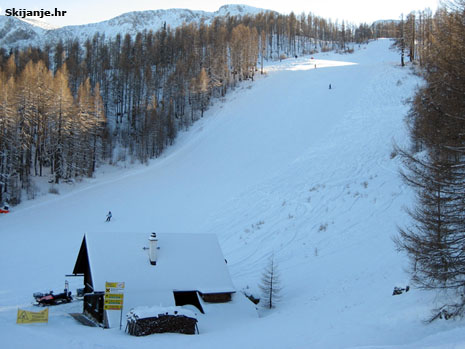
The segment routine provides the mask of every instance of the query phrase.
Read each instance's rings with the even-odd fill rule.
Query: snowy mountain
[[[377,40],[357,48],[354,54],[319,53],[309,57],[283,60],[267,67],[267,75],[249,84],[245,83],[214,105],[159,158],[146,165],[131,165],[124,169],[101,168],[95,178],[72,184],[64,183],[54,189],[59,195],[47,194],[50,185],[45,181],[41,188],[43,195],[32,201],[23,202],[6,215],[0,215],[0,265],[2,269],[0,288],[0,336],[4,348],[154,348],[266,348],[270,349],[395,348],[463,348],[465,344],[464,320],[439,320],[431,324],[424,323],[435,303],[435,295],[412,287],[408,293],[392,297],[393,286],[404,287],[410,282],[404,270],[406,258],[396,250],[392,237],[409,219],[402,207],[411,205],[413,195],[398,174],[400,160],[393,153],[393,141],[402,146],[409,140],[404,119],[409,107],[402,102],[411,96],[420,79],[409,70],[400,67],[398,53],[390,50],[391,41]],[[236,288],[260,296],[258,285],[269,256],[274,253],[281,278],[281,300],[273,311],[260,311],[260,317],[243,317],[232,307],[227,315],[212,311],[199,318],[199,336],[173,334],[134,338],[117,329],[104,330],[81,326],[67,314],[82,311],[81,301],[51,308],[48,325],[15,325],[17,308],[32,310],[32,292],[62,289],[65,274],[71,273],[85,232],[153,232],[212,233],[217,234]],[[73,291],[82,284],[82,280],[69,279]],[[111,223],[104,222],[109,209],[114,214]],[[110,248],[101,253],[114,253]]]
[[[34,44],[40,44],[43,42],[43,38],[47,31],[39,27],[32,24],[13,17],[0,16],[0,47],[7,48],[17,46],[22,47]]]
[[[156,31],[162,28],[165,23],[172,28],[182,25],[184,23],[199,23],[203,22],[207,24],[217,17],[253,15],[269,10],[261,9],[245,5],[224,5],[214,12],[196,11],[185,9],[153,10],[145,11],[138,11],[126,13],[106,21],[82,25],[68,26],[58,28],[44,27],[44,23],[29,19],[25,21],[11,17],[0,16],[0,46],[6,48],[17,47],[24,47],[30,45],[42,45],[48,42],[53,43],[61,39],[64,40],[77,38],[83,41],[88,38],[92,38],[95,33],[105,34],[106,37],[113,37],[119,33],[123,35],[127,33],[134,35],[138,32],[149,30]]]

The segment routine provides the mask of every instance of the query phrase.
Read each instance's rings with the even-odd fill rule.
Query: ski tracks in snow
[[[209,219],[209,231],[219,233],[220,241],[229,261],[233,277],[240,289],[258,281],[269,256],[274,253],[280,263],[280,267],[288,276],[298,274],[297,270],[307,276],[305,269],[315,270],[314,264],[325,269],[325,262],[342,254],[355,258],[360,249],[371,249],[390,254],[393,247],[391,237],[395,232],[395,219],[401,212],[400,203],[394,205],[405,189],[397,173],[398,162],[390,157],[393,139],[406,136],[402,119],[408,109],[402,102],[412,92],[414,82],[405,78],[407,73],[392,62],[364,62],[356,66],[337,67],[343,76],[343,69],[357,70],[351,76],[357,76],[360,81],[353,82],[359,90],[356,99],[348,100],[338,109],[343,114],[320,142],[306,149],[286,166],[259,184],[244,189],[242,193],[228,201]],[[315,100],[314,116],[318,119],[318,110],[330,107]],[[371,272],[372,265],[368,265],[359,271],[360,276]],[[336,82],[335,88],[344,88]]]

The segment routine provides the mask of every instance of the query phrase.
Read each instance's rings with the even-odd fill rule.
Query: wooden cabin
[[[215,234],[186,234],[110,233],[88,233],[84,235],[74,268],[73,275],[83,275],[85,293],[83,311],[86,316],[107,327],[115,327],[116,317],[119,326],[119,311],[104,310],[105,282],[124,282],[124,292],[123,315],[138,306],[181,306],[189,304],[194,306],[203,313],[202,302],[214,303],[229,302],[235,290],[222,252]]]

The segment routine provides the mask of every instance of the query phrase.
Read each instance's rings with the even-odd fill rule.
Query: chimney
[[[149,254],[150,264],[152,265],[156,265],[157,257],[158,241],[156,235],[156,233],[152,232],[149,239]]]

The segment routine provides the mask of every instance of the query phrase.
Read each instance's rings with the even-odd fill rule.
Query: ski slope
[[[389,50],[389,40],[379,40],[358,48],[351,56],[328,53],[286,60],[267,67],[267,75],[252,83],[244,84],[213,105],[189,131],[181,134],[172,148],[147,166],[136,165],[121,169],[101,168],[97,177],[74,185],[61,184],[60,195],[48,194],[14,208],[12,213],[0,217],[0,264],[3,270],[0,285],[0,345],[6,348],[149,348],[154,347],[169,348],[444,348],[465,346],[464,322],[439,322],[428,325],[423,324],[436,300],[433,295],[416,289],[396,297],[390,296],[394,287],[409,284],[405,257],[396,251],[391,237],[396,234],[396,226],[405,224],[408,219],[402,208],[411,204],[412,193],[401,181],[397,172],[399,161],[391,156],[393,141],[405,145],[407,136],[403,119],[409,107],[403,102],[420,82],[408,69],[399,67],[397,53]],[[104,330],[79,326],[66,312],[79,310],[74,304],[51,308],[49,325],[15,325],[17,307],[30,309],[33,291],[62,288],[64,275],[72,272],[83,234],[92,231],[145,231],[217,234],[237,289],[258,295],[258,283],[269,256],[274,253],[281,273],[282,298],[276,309],[269,311],[259,310],[260,317],[242,317],[232,311],[226,314],[214,314],[199,336],[167,334],[135,339],[116,329]],[[109,209],[113,214],[112,222],[104,222]]]

